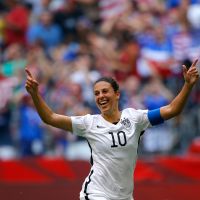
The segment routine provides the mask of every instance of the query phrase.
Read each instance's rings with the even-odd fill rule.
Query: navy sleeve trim
[[[161,116],[160,112],[160,108],[158,109],[156,109],[148,111],[148,118],[151,124],[152,125],[156,125],[160,124],[164,122],[164,120]]]

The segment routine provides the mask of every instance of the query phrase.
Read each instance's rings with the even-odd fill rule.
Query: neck
[[[119,121],[121,116],[121,112],[118,110],[114,112],[107,114],[109,113],[102,113],[102,116],[103,118],[111,123],[118,122]]]

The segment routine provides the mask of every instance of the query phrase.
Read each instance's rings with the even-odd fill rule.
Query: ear
[[[120,92],[118,91],[116,91],[116,96],[118,101],[120,98]]]

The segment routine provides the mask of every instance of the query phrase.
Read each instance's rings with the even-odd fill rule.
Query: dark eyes
[[[108,89],[103,89],[101,92],[104,94],[106,94],[108,91]],[[98,91],[93,94],[96,96],[97,96],[101,93]]]
[[[102,93],[107,93],[108,91],[109,90],[106,89],[102,90]]]

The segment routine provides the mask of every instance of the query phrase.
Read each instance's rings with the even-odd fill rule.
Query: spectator
[[[38,22],[30,25],[27,32],[27,39],[29,46],[33,46],[38,44],[38,43],[42,45],[45,50],[46,48],[47,52],[49,52],[55,47],[59,45],[62,41],[63,36],[61,30],[59,26],[53,23],[53,14],[49,11],[44,11],[40,16],[40,18]]]
[[[14,78],[7,78],[0,74],[0,103],[1,101],[0,106],[0,159],[10,159],[16,157],[16,153],[14,139],[13,133],[11,127],[12,115],[12,111],[11,100],[13,96],[13,89],[17,82],[18,81]]]
[[[49,10],[50,8],[50,4],[52,0],[25,0],[25,2],[32,5],[32,14],[31,12],[33,19],[33,21],[38,20],[38,18],[42,13],[43,12],[46,10]]]
[[[2,57],[4,62],[2,63],[1,70],[2,74],[8,77],[16,75],[19,70],[24,68],[26,64],[25,54],[24,49],[20,43],[14,43],[5,48],[4,53],[4,55]]]
[[[64,37],[65,41],[69,42],[70,41],[78,40],[77,35],[77,23],[84,17],[84,13],[83,12],[77,5],[76,1],[70,0],[69,0],[65,2],[61,8],[54,12],[54,22],[61,27]]]
[[[6,14],[4,19],[5,21],[5,45],[7,45],[7,46],[14,43],[19,43],[22,45],[26,45],[26,33],[29,23],[29,18],[31,10],[31,7],[23,5],[17,0],[9,0],[11,1],[6,1],[6,5],[8,6],[8,10]]]
[[[137,109],[141,109],[145,107],[144,106],[142,103],[142,97],[140,93],[140,92],[142,85],[141,80],[136,76],[129,76],[124,82],[122,89],[122,96],[121,98],[123,102],[122,101],[122,106],[123,108],[128,107],[133,107]]]
[[[0,159],[2,155],[2,149],[6,147],[10,147],[12,148],[14,144],[13,141],[11,130],[10,127],[11,129],[11,109],[8,103],[3,107],[5,108],[0,108]]]
[[[96,107],[93,102],[93,98],[92,87],[95,80],[97,80],[100,75],[98,72],[98,71],[90,69],[93,67],[91,57],[88,55],[82,55],[77,58],[75,65],[75,70],[71,75],[71,81],[80,85],[82,91],[83,99],[83,103],[92,109],[95,110]]]
[[[176,141],[177,133],[175,133],[172,129],[172,121],[165,123],[158,127],[153,127],[153,129],[146,131],[148,132],[143,135],[143,145],[144,151],[148,152],[149,153],[167,153],[171,151]],[[171,100],[173,96],[171,92],[166,88],[160,80],[156,78],[152,78],[147,84],[146,86],[143,90],[143,99],[144,107],[147,109],[151,110],[167,105]]]
[[[25,94],[22,98],[21,102],[20,111],[20,117],[19,136],[19,142],[20,152],[21,156],[36,156],[40,155],[44,152],[43,133],[41,121],[38,114],[37,113],[30,98],[30,97]]]
[[[172,53],[173,53],[171,38],[170,38],[166,35],[164,27],[160,24],[161,25],[156,25],[152,27],[151,38],[151,39],[145,41],[145,42],[141,47],[141,59],[144,59],[147,63],[147,69],[149,66],[149,72],[150,70],[152,75],[153,74],[157,76],[159,76],[165,79],[171,75],[172,71],[169,67],[173,66],[173,62],[174,62]],[[147,34],[147,38],[149,38],[148,36]]]

